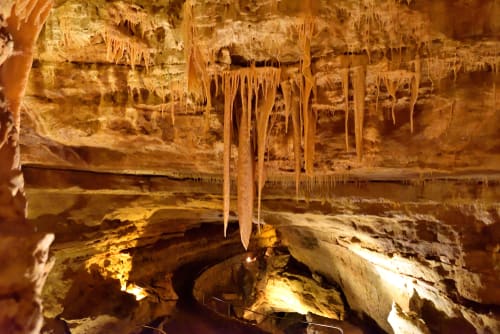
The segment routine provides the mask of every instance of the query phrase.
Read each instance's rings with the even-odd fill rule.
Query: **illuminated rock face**
[[[493,1],[398,1],[394,0],[328,1],[186,1],[140,1],[56,1],[34,52],[35,59],[21,110],[21,158],[25,166],[29,204],[28,217],[40,232],[56,233],[54,252],[57,262],[44,291],[47,317],[65,316],[75,330],[106,328],[106,322],[128,329],[170,312],[177,298],[171,282],[175,270],[190,262],[220,260],[243,250],[234,227],[239,209],[244,215],[244,245],[251,226],[251,199],[262,197],[260,218],[277,229],[279,239],[289,247],[292,256],[341,287],[351,309],[373,319],[384,331],[398,331],[396,326],[412,328],[423,321],[430,332],[499,332],[499,258],[500,74],[500,5]],[[99,320],[85,324],[92,314],[84,301],[68,312],[70,292],[104,282],[134,316],[125,320],[112,304],[102,303]],[[8,36],[0,33],[0,57],[12,51]],[[148,297],[135,301],[128,293],[144,287]],[[229,222],[229,239],[222,238],[224,215]],[[279,73],[279,81],[261,73],[274,72]],[[249,249],[259,247],[254,235]],[[242,122],[241,114],[250,115],[249,123]]]
[[[433,182],[421,186],[401,185],[385,183],[364,185],[357,189],[350,189],[353,196],[331,198],[323,203],[313,202],[304,206],[304,213],[294,214],[296,208],[274,213],[266,220],[281,226],[278,230],[295,258],[304,263],[312,270],[338,283],[345,294],[348,303],[352,308],[370,316],[385,330],[390,332],[394,325],[388,317],[391,312],[392,302],[398,304],[405,313],[412,314],[416,322],[421,318],[432,333],[461,331],[465,333],[484,332],[497,332],[499,327],[498,314],[495,306],[499,303],[497,242],[498,238],[498,186],[483,188],[479,194],[477,185],[459,185],[446,182]],[[336,193],[342,193],[355,185],[338,185]],[[454,196],[460,192],[460,199]]]
[[[42,325],[42,307],[40,299],[41,291],[53,262],[49,261],[48,249],[54,238],[52,234],[37,233],[33,226],[26,222],[26,202],[23,176],[21,171],[19,145],[19,107],[31,66],[33,45],[50,9],[50,1],[3,1],[0,5],[0,265],[0,332],[21,334],[28,333],[38,333]]]
[[[313,276],[308,272],[299,272],[290,255],[282,252],[277,254],[271,248],[257,252],[251,252],[238,255],[216,265],[204,271],[196,281],[193,290],[196,299],[210,308],[227,316],[227,306],[230,305],[235,316],[243,320],[255,321],[263,327],[262,323],[267,320],[268,324],[272,323],[271,319],[281,312],[289,313],[312,314],[332,319],[343,320],[345,315],[345,311],[340,291],[322,281],[320,276]],[[278,332],[279,325],[274,328]]]

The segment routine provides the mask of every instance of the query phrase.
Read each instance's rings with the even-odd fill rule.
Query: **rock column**
[[[0,4],[0,333],[39,333],[43,321],[40,293],[52,264],[48,256],[48,249],[54,238],[52,234],[37,233],[34,228],[27,223],[25,218],[27,206],[24,190],[24,182],[20,165],[19,136],[19,109],[33,57],[33,46],[49,12],[51,4],[49,0],[2,0]]]

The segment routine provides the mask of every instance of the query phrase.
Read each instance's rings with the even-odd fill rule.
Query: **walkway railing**
[[[237,308],[256,314],[275,319],[282,320],[283,318],[278,316],[270,315],[265,314],[251,310],[245,307],[240,305],[236,305],[230,302],[214,296],[205,297],[205,294],[202,294],[202,304],[207,308],[223,316],[228,317],[247,324],[256,326],[255,324],[240,318],[238,318],[232,315],[231,310]],[[299,322],[311,326],[315,326],[333,329],[342,334],[345,334],[342,328],[337,326],[305,321],[301,321]],[[215,301],[221,305],[225,305],[226,307],[227,313],[221,311],[216,307],[210,307],[210,304],[206,303],[211,300],[211,301]]]

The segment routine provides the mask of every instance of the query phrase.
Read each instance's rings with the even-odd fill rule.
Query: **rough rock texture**
[[[385,330],[392,331],[387,321],[393,302],[397,302],[406,312],[413,312],[423,319],[432,332],[452,333],[458,328],[470,332],[495,333],[498,329],[498,252],[499,190],[498,183],[490,181],[489,185],[473,182],[435,180],[413,184],[404,184],[397,182],[353,182],[337,183],[333,188],[317,187],[311,192],[323,195],[303,197],[299,202],[289,198],[293,188],[268,186],[263,204],[263,219],[278,230],[280,239],[287,243],[293,256],[326,278],[339,284],[351,309],[372,318]],[[53,249],[58,260],[48,280],[45,296],[48,316],[54,317],[74,302],[66,297],[71,285],[81,286],[87,264],[92,264],[103,275],[114,279],[118,290],[120,269],[128,274],[127,281],[145,288],[151,296],[139,302],[151,302],[153,307],[177,299],[167,292],[162,292],[160,282],[168,283],[164,276],[184,264],[197,261],[212,262],[243,251],[234,232],[234,223],[230,224],[231,239],[222,239],[220,184],[191,180],[178,180],[157,176],[128,176],[26,168],[25,173],[31,205],[29,218],[42,230],[55,230],[57,241]],[[200,222],[215,222],[212,229],[196,229]],[[83,303],[73,309],[80,309],[82,320],[89,308]],[[119,263],[121,259],[132,261],[132,268]],[[168,315],[166,309],[155,314]],[[259,246],[255,238],[250,245]],[[169,297],[153,297],[162,294]]]
[[[105,332],[107,322],[129,329],[169,313],[175,299],[170,280],[174,271],[190,262],[219,260],[242,250],[235,235],[222,239],[222,202],[225,93],[221,78],[237,69],[281,69],[267,135],[262,212],[263,220],[277,229],[281,240],[287,244],[293,257],[341,287],[351,310],[375,321],[385,332],[395,331],[387,319],[396,303],[401,309],[399,320],[410,315],[423,321],[431,333],[492,333],[499,332],[500,148],[500,56],[500,5],[495,0],[449,1],[344,0],[334,1],[257,0],[253,1],[152,1],[56,0],[39,41],[21,113],[22,162],[26,165],[30,220],[42,232],[54,232],[56,265],[44,293],[47,304],[46,317],[66,319],[84,331],[87,325]],[[106,283],[119,305],[98,302],[100,319],[90,324],[95,300],[84,300],[71,308],[71,292]],[[232,140],[231,180],[236,184],[239,118],[245,98],[238,92],[233,105]],[[145,288],[150,296],[136,302],[123,292],[134,285]],[[236,190],[231,188],[231,230],[236,218]],[[253,99],[255,110],[264,110],[264,90]],[[249,135],[262,138],[254,115]],[[295,194],[295,169],[306,174],[299,177],[299,194]],[[10,50],[9,38],[0,39],[0,48]],[[257,152],[259,140],[251,139]]]
[[[242,251],[237,229],[232,225],[228,232],[228,238],[224,238],[220,224],[221,214],[219,207],[220,195],[214,198],[220,188],[220,184],[210,184],[147,176],[131,176],[25,168],[24,172],[28,187],[27,191],[30,202],[29,219],[41,232],[53,231],[57,240],[52,248],[56,262],[43,293],[46,317],[52,319],[59,318],[67,322],[72,331],[84,333],[91,328],[93,333],[109,333],[110,328],[119,332],[134,332],[154,319],[171,315],[178,298],[173,288],[172,275],[179,268],[194,263],[216,263]],[[262,236],[252,241],[252,247],[266,246],[276,238]],[[137,286],[144,290],[148,297],[136,301],[131,286]],[[195,279],[199,271],[193,271],[189,277],[183,279]],[[53,328],[47,325],[46,332]]]
[[[433,333],[453,332],[459,329],[465,333],[494,333],[499,330],[498,239],[499,228],[498,183],[488,185],[460,183],[447,181],[432,181],[418,185],[405,185],[397,183],[364,183],[357,188],[354,184],[338,185],[333,192],[334,197],[293,206],[281,213],[275,211],[265,217],[266,221],[276,226],[282,237],[287,242],[292,255],[315,271],[339,283],[351,308],[369,315],[385,330],[390,331],[390,327],[386,320],[391,310],[392,302],[399,304],[404,310],[416,312],[425,322]],[[264,204],[272,208],[272,202]]]
[[[316,154],[315,167],[319,173],[347,172],[371,178],[381,174],[385,177],[402,177],[433,172],[449,173],[494,171],[499,164],[498,135],[498,59],[499,9],[492,1],[457,2],[453,1],[422,1],[406,3],[365,0],[358,1],[317,2],[314,34],[311,38],[312,71],[317,88],[312,100],[312,108],[317,114]],[[184,41],[181,33],[182,1],[169,1],[163,5],[152,2],[130,1],[71,1],[57,1],[40,40],[25,102],[24,159],[26,163],[89,169],[194,175],[206,173],[219,175],[222,170],[222,83],[212,82],[212,111],[208,117],[209,127],[206,132],[203,102],[185,93]],[[195,0],[193,26],[197,29],[196,42],[210,60],[207,71],[214,77],[221,69],[247,65],[254,60],[260,66],[281,66],[284,73],[293,76],[299,69],[301,50],[297,42],[301,12],[295,1],[255,1],[250,4]],[[342,88],[342,74],[345,69],[352,81],[356,66],[366,66],[366,90],[363,133],[363,160],[356,159],[354,133],[354,83],[347,82],[350,115],[348,127],[349,151],[345,149],[344,128],[345,99]],[[292,131],[285,135],[283,95],[279,89],[269,143],[269,174],[282,174],[293,169]],[[142,44],[141,51],[148,55],[131,62],[128,50],[121,57],[114,57],[115,46],[105,36],[110,29],[118,42]],[[410,130],[410,115],[414,74],[420,76],[413,116],[413,134]],[[456,19],[443,20],[444,11],[454,11]],[[394,106],[394,125],[391,111]]]
[[[42,309],[40,294],[49,271],[53,262],[48,260],[48,249],[54,238],[52,234],[38,233],[26,220],[26,202],[23,176],[21,171],[19,145],[19,114],[17,106],[23,94],[31,63],[30,57],[34,44],[48,12],[42,8],[48,1],[3,1],[0,5],[0,333],[38,333],[42,325]],[[33,6],[33,10],[26,12],[19,9],[23,5]]]
[[[392,328],[395,333],[423,333],[430,333],[429,330],[423,321],[417,316],[413,314],[408,314],[402,311],[400,307],[395,303],[393,303],[392,309],[388,317],[388,321]]]
[[[297,312],[303,314],[311,313],[320,315],[328,318],[344,320],[344,307],[340,292],[333,287],[322,286],[311,277],[308,277],[300,273],[292,273],[292,268],[288,267],[290,260],[289,256],[271,256],[267,261],[267,266],[265,272],[260,279],[257,280],[256,289],[254,300],[248,311],[244,312],[244,317],[251,320],[263,318],[258,314],[265,314],[273,312]]]
[[[208,269],[196,280],[193,291],[197,300],[217,310],[229,304],[237,317],[249,321],[255,321],[259,324],[274,317],[276,313],[283,312],[306,314],[310,313],[333,319],[344,319],[344,306],[340,292],[331,286],[324,286],[305,273],[297,272],[288,254],[273,254],[270,247],[267,253],[249,253],[236,256]],[[220,300],[227,302],[221,305]]]

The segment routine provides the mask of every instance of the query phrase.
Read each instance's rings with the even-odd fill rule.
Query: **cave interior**
[[[425,333],[500,333],[500,0],[1,0],[0,15],[0,334],[208,333]]]

